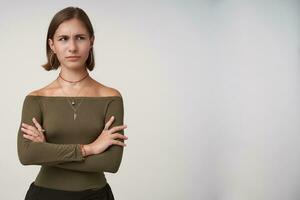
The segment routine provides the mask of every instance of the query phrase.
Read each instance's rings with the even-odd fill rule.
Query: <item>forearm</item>
[[[110,147],[105,151],[99,154],[91,155],[86,156],[84,161],[82,162],[73,162],[61,163],[53,165],[55,167],[61,168],[78,171],[91,172],[105,172],[116,173],[118,170],[120,166],[122,159],[123,151],[123,147],[114,145]]]
[[[18,156],[21,164],[26,165],[52,165],[54,164],[75,161],[82,161],[85,159],[82,154],[79,144],[56,144],[45,142],[34,142],[28,139],[23,138],[21,130],[19,130],[18,140],[17,145]]]

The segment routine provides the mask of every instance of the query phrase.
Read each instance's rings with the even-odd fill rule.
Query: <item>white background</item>
[[[58,71],[47,72],[40,66],[46,62],[46,35],[49,23],[56,12],[68,6],[78,6],[86,11],[95,29],[95,52],[96,68],[89,74],[100,82],[119,90],[123,96],[125,112],[124,120],[128,127],[124,132],[129,137],[120,169],[116,174],[106,174],[116,200],[169,200],[201,199],[206,200],[299,200],[300,173],[299,138],[300,123],[299,66],[300,2],[296,0],[266,1],[218,0],[196,1],[188,0],[132,1],[113,0],[109,1],[66,1],[1,1],[0,16],[1,41],[0,45],[1,67],[1,149],[0,154],[1,188],[0,199],[18,200],[24,199],[26,191],[38,172],[40,166],[22,166],[18,160],[16,142],[18,127],[20,123],[21,109],[25,95],[48,84],[58,76]]]

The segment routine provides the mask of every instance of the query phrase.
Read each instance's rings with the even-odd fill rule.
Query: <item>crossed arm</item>
[[[72,170],[87,172],[105,172],[116,173],[120,166],[123,153],[123,147],[118,145],[112,145],[103,152],[99,154],[91,155],[84,158],[81,152],[80,144],[56,144],[45,142],[34,142],[28,139],[24,138],[21,129],[21,125],[20,124],[17,144],[19,160],[24,165],[41,165],[50,166]],[[23,104],[21,121],[34,127],[32,120],[34,116],[40,123],[42,119],[42,115],[38,99],[33,96],[26,96]],[[115,116],[115,120],[111,126],[112,127],[122,125],[124,113],[123,106],[123,102],[122,98],[114,98],[109,104],[105,116],[105,121],[106,123],[111,115]],[[118,132],[124,136],[124,129]],[[123,142],[123,138],[119,140]]]

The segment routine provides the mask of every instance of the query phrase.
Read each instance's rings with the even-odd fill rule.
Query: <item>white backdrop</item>
[[[95,79],[120,91],[124,100],[125,116],[124,120],[128,127],[125,132],[129,137],[120,169],[116,174],[106,174],[116,199],[121,200],[168,200],[202,199],[207,200],[299,200],[300,173],[299,138],[300,123],[299,66],[300,2],[296,0],[267,1],[217,0],[198,1],[186,0],[135,1],[131,0],[95,1],[72,1],[72,4],[56,0],[46,2],[30,0],[26,1],[1,1],[0,16],[1,43],[0,47],[1,63],[1,110],[0,114],[2,134],[0,155],[1,185],[0,199],[22,200],[30,184],[38,173],[39,166],[22,166],[18,160],[16,144],[17,132],[20,121],[22,103],[25,95],[48,84],[57,77],[59,71],[47,72],[41,66],[46,60],[45,43],[48,26],[55,13],[68,6],[77,6],[85,10],[91,20],[95,30],[95,48],[96,68],[89,74]]]

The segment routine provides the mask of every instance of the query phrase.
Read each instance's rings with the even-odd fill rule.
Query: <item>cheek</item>
[[[89,43],[86,42],[81,44],[81,49],[83,53],[88,53],[90,49],[90,47]]]
[[[58,60],[62,61],[64,59],[65,55],[65,53],[61,51],[57,51],[57,56]]]
[[[65,48],[66,49],[64,46],[60,45],[55,47],[57,56],[58,58],[62,58],[65,56],[66,52]]]
[[[87,58],[89,56],[90,48],[88,45],[83,47],[81,52],[82,56],[86,57]]]
[[[89,55],[89,49],[87,49],[84,53],[87,58]]]

